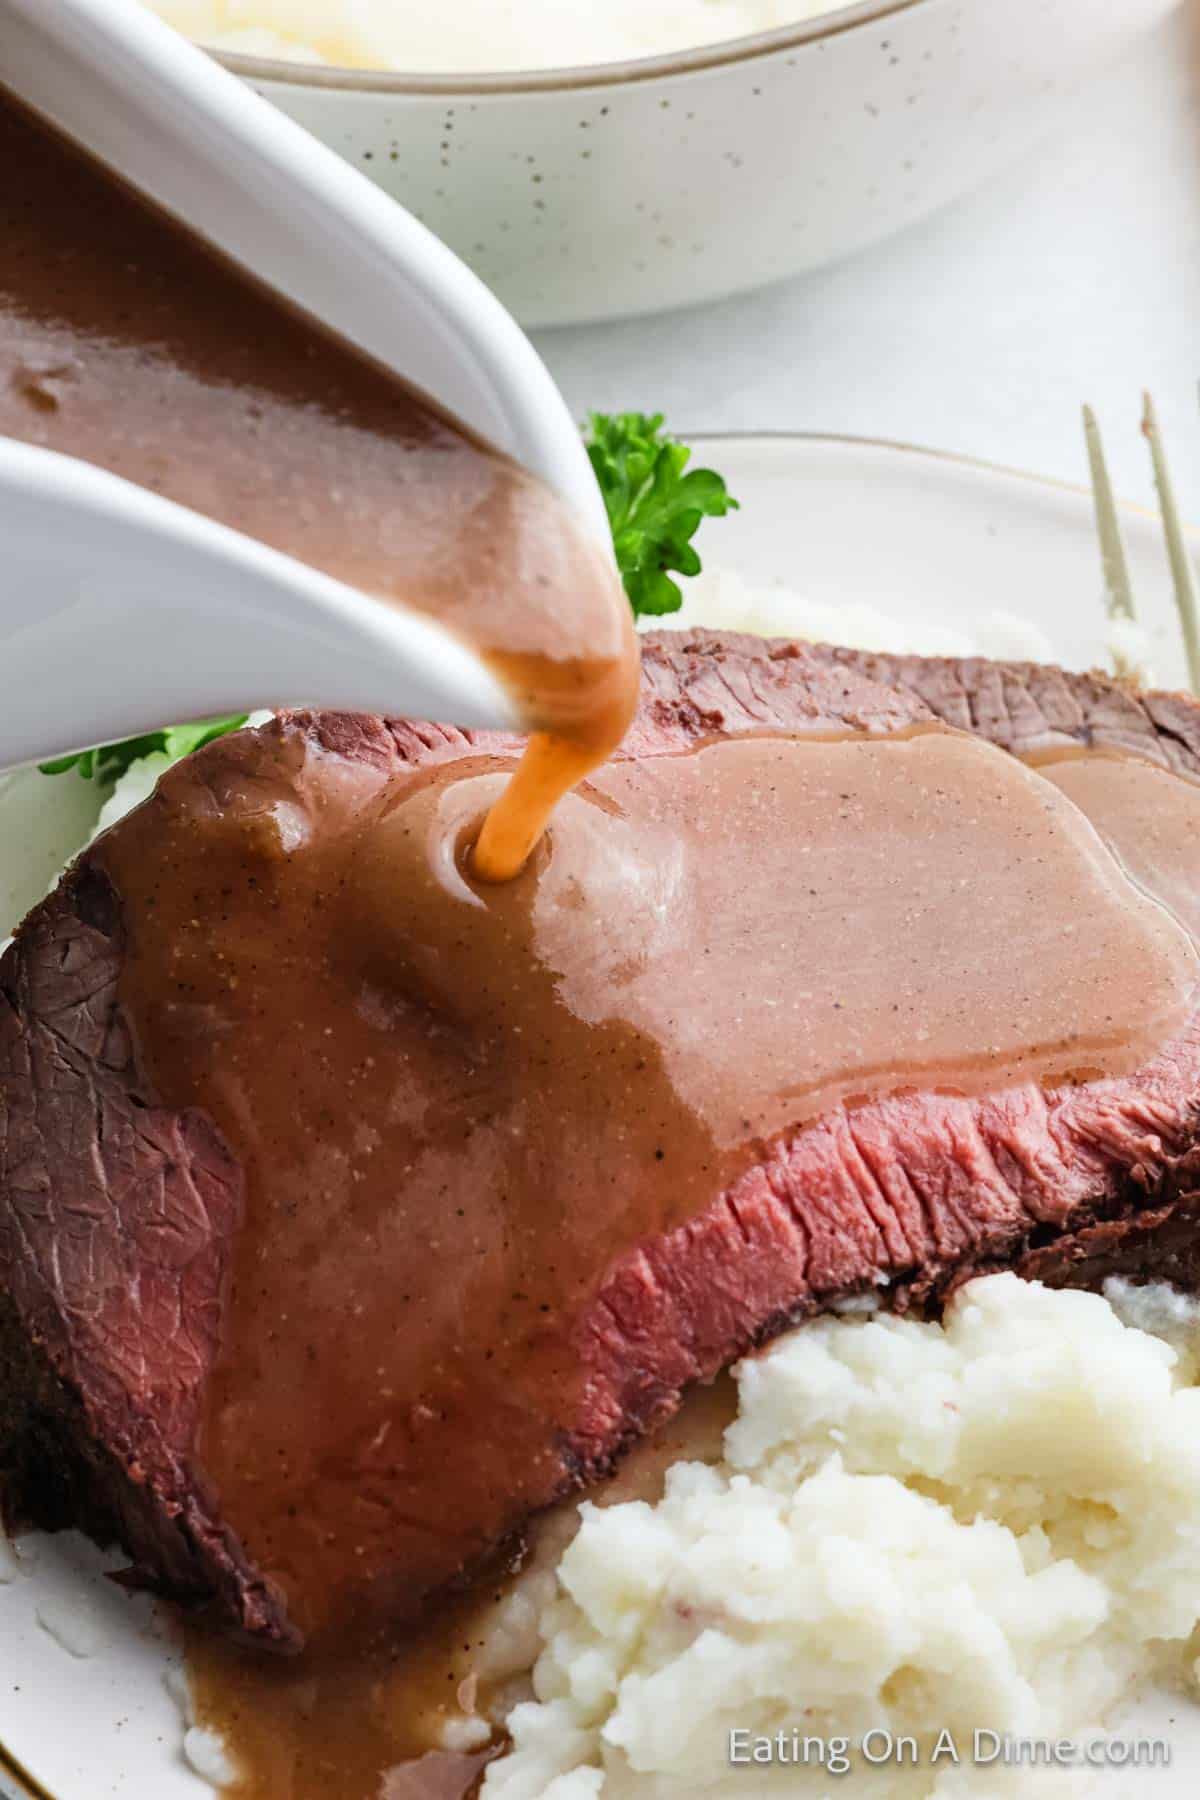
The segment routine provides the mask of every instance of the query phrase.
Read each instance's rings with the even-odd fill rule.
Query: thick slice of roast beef
[[[230,1257],[242,1205],[242,1170],[208,1116],[163,1108],[148,1084],[116,995],[125,935],[121,898],[89,853],[25,923],[0,966],[0,1481],[8,1516],[53,1528],[73,1523],[127,1548],[135,1581],[214,1609],[242,1634],[287,1647],[297,1639],[281,1597],[231,1529],[194,1447],[205,1387],[220,1341]],[[613,1260],[569,1331],[582,1376],[571,1415],[556,1420],[535,1470],[512,1471],[514,1500],[504,1528],[573,1487],[602,1476],[625,1447],[672,1412],[682,1390],[781,1329],[847,1296],[867,1292],[892,1305],[934,1304],[953,1283],[982,1268],[1013,1267],[1049,1280],[1097,1280],[1110,1270],[1193,1282],[1200,1273],[1193,1228],[1200,1057],[1200,1018],[1136,1075],[1052,1093],[1032,1083],[980,1098],[910,1093],[841,1109],[767,1147],[757,1164],[685,1225],[634,1244]],[[821,725],[896,729],[937,715],[1022,751],[1066,742],[1132,748],[1172,769],[1200,774],[1200,708],[1178,696],[1140,695],[1099,677],[1006,666],[870,659],[822,648],[699,633],[646,639],[643,706],[623,754],[648,758],[714,735]],[[388,781],[498,743],[444,728],[322,715],[289,715],[262,730],[209,746],[192,765],[217,793],[230,766],[253,773],[256,757],[315,750]],[[409,1571],[427,1557],[427,1589],[454,1575],[456,1551],[427,1551],[432,1521],[397,1517]]]
[[[948,659],[884,654],[820,645],[811,647],[814,658],[828,668],[839,668],[865,676],[921,702],[946,725],[980,735],[1014,754],[1025,755],[1073,745],[1129,753],[1185,776],[1200,773],[1200,709],[1192,696],[1179,692],[1145,691],[1097,673],[1073,674],[1051,665],[992,662],[982,658]],[[766,651],[768,658],[778,652],[773,644]]]

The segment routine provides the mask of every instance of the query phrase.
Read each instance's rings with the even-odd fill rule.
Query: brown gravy
[[[1200,784],[1131,755],[1118,752],[1088,751],[1069,753],[1054,750],[1031,760],[1041,775],[1061,789],[1088,816],[1137,884],[1167,907],[1196,940],[1200,942]]]
[[[483,654],[512,692],[534,736],[527,765],[506,792],[482,848],[482,873],[505,880],[521,865],[560,795],[619,744],[636,705],[639,658],[628,604],[608,559],[552,493],[389,372],[259,286],[16,105],[0,91],[0,300],[0,434],[89,460],[392,603],[434,615]]]
[[[262,1658],[192,1625],[187,1630],[188,1669],[197,1716],[235,1748],[247,1775],[231,1792],[242,1800],[455,1800],[472,1793],[494,1743],[479,1750],[436,1749],[448,1724],[473,1715],[485,1722],[504,1715],[526,1687],[523,1669],[518,1683],[496,1663],[496,1633],[514,1631],[503,1610],[512,1598],[517,1578],[500,1567],[439,1607],[436,1616],[417,1633],[392,1636],[357,1658],[317,1652],[295,1661]],[[682,1460],[715,1463],[722,1455],[724,1431],[736,1416],[738,1395],[730,1375],[689,1393],[675,1417],[631,1451],[612,1477],[588,1494],[593,1503],[604,1506],[635,1500],[658,1501],[668,1468]],[[566,1501],[535,1521],[528,1534],[522,1563],[523,1607],[534,1604],[527,1577],[536,1572],[545,1583],[576,1531],[575,1503]]]
[[[296,1669],[228,1676],[227,1652],[202,1659],[210,1713],[255,1757],[238,1722],[321,1695],[320,1721],[352,1758],[399,1760],[427,1748],[431,1693],[449,1680],[444,1652],[407,1649],[393,1621],[499,1540],[543,1490],[546,1445],[579,1380],[568,1325],[607,1263],[707,1205],[754,1157],[764,1138],[808,1120],[839,1099],[919,1081],[970,1092],[1025,1076],[1051,1083],[1135,1068],[1185,1019],[1196,988],[1197,953],[1186,933],[1162,908],[1135,889],[1079,810],[1052,784],[979,740],[931,727],[893,737],[715,741],[687,754],[611,764],[560,805],[551,833],[513,882],[481,885],[468,871],[467,846],[509,773],[504,758],[484,757],[390,779],[372,768],[349,769],[291,728],[230,741],[217,783],[192,778],[186,764],[99,849],[131,921],[121,995],[154,1088],[171,1107],[198,1104],[217,1120],[248,1173],[247,1219],[237,1245],[226,1357],[210,1386],[201,1457],[253,1554],[286,1591],[313,1644]],[[314,1724],[293,1743],[290,1782],[245,1791],[304,1800],[328,1793]],[[342,1800],[375,1800],[376,1787],[342,1773]],[[349,1721],[383,1695],[351,1756]]]

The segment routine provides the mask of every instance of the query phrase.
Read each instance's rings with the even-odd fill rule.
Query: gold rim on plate
[[[0,1741],[0,1773],[17,1783],[22,1800],[56,1800],[6,1748]]]

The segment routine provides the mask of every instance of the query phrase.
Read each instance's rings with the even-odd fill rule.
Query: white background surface
[[[1085,398],[1099,411],[1118,493],[1148,503],[1154,494],[1146,454],[1137,430],[1141,389],[1149,386],[1158,403],[1185,516],[1200,516],[1200,2],[1187,0],[1177,16],[1065,112],[1058,136],[984,190],[918,229],[832,269],[742,299],[654,319],[536,334],[539,346],[573,409],[661,408],[678,434],[732,430],[819,430],[916,441],[1068,479],[1087,478],[1078,413]]]

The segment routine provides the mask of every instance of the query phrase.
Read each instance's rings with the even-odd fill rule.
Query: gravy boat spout
[[[6,701],[0,711],[0,768],[48,758],[181,720],[290,704],[444,720],[467,726],[515,727],[517,712],[499,681],[466,645],[428,617],[370,597],[222,525],[82,461],[0,438],[0,656]]]
[[[377,187],[133,0],[0,0],[1,86],[266,288],[425,394],[557,492],[612,557],[604,508],[577,427],[542,361],[501,304],[447,248]],[[465,725],[512,726],[516,716],[507,694],[478,656],[429,617],[387,605],[76,458],[0,437],[0,655],[6,701],[0,712],[0,767],[51,756],[186,719],[286,702],[406,715]]]
[[[0,84],[249,274],[425,393],[560,494],[602,542],[608,542],[604,508],[575,424],[546,367],[511,315],[471,270],[422,224],[354,168],[134,0],[0,0]]]

